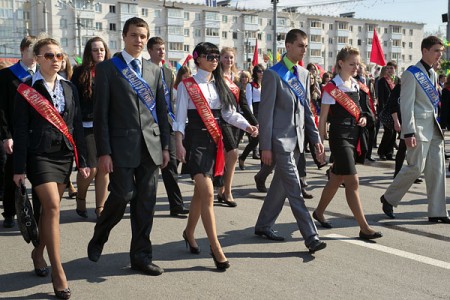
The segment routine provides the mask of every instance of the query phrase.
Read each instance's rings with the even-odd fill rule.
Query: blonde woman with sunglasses
[[[71,294],[60,256],[60,230],[59,226],[60,210],[60,201],[69,179],[74,158],[78,161],[79,171],[85,177],[89,177],[89,169],[86,164],[86,149],[80,113],[78,95],[73,85],[58,74],[64,56],[57,41],[48,38],[38,41],[34,46],[33,51],[40,69],[33,77],[24,84],[19,85],[14,116],[14,181],[18,186],[25,181],[25,174],[33,186],[41,202],[42,210],[39,222],[40,244],[33,250],[33,262],[35,266],[35,271],[38,276],[46,276],[48,272],[43,253],[46,246],[52,269],[51,277],[56,298],[69,299]]]

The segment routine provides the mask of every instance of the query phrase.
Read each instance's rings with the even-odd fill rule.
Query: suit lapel
[[[67,82],[63,80],[61,82],[63,89],[65,101],[65,112],[70,112],[72,111],[73,103],[72,98],[73,100],[73,92],[71,87],[68,82]]]

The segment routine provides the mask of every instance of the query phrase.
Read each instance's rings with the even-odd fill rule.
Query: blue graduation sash
[[[9,68],[14,75],[22,82],[24,82],[28,80],[32,76],[21,66],[20,62],[17,62],[17,63],[13,65],[10,67]]]
[[[428,76],[424,74],[424,72],[416,66],[411,66],[406,70],[413,74],[419,85],[424,91],[426,95],[427,95],[435,110],[436,112],[439,101],[439,95],[437,90],[433,84]]]
[[[156,100],[151,88],[145,81],[145,80],[132,71],[128,66],[123,60],[116,56],[111,59],[113,63],[125,79],[126,79],[137,94],[142,103],[146,106],[151,113],[156,123],[158,123],[157,115],[155,108],[156,104]]]
[[[304,106],[307,100],[306,92],[303,86],[296,76],[291,72],[289,71],[285,65],[281,63],[278,63],[271,67],[271,70],[275,71],[280,77],[290,88],[294,93],[300,101],[301,105]]]
[[[162,67],[161,70],[162,77],[162,81],[164,92],[165,99],[168,109],[168,113],[170,117],[172,122],[169,123],[172,124],[175,120],[175,117],[171,103],[170,93],[169,88],[165,80],[164,73],[164,67]]]

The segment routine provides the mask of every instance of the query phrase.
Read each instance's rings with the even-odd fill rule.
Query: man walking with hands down
[[[416,179],[424,172],[427,189],[429,221],[435,223],[439,222],[450,223],[446,206],[446,199],[445,182],[446,174],[444,158],[444,136],[437,119],[437,108],[439,101],[439,95],[437,91],[437,75],[432,67],[441,57],[444,49],[443,42],[435,36],[429,36],[423,40],[421,45],[422,59],[415,66],[411,66],[403,73],[400,97],[400,107],[402,118],[401,134],[407,147],[407,165],[402,168],[381,198],[383,212],[390,218],[395,218],[393,206],[396,207]]]
[[[122,35],[126,49],[112,59],[96,65],[96,73],[94,115],[94,132],[96,139],[97,153],[99,157],[98,167],[110,174],[110,192],[101,215],[97,221],[93,237],[88,246],[88,256],[91,261],[98,261],[111,230],[123,217],[128,202],[130,202],[130,216],[132,232],[130,255],[131,267],[149,275],[159,275],[164,272],[161,268],[152,263],[152,245],[149,237],[152,227],[155,207],[158,176],[158,167],[165,168],[169,159],[169,144],[170,132],[160,67],[142,58],[142,52],[145,48],[149,35],[149,25],[142,19],[134,17],[125,22]]]
[[[262,88],[261,101],[259,107],[260,139],[261,159],[264,164],[269,165],[275,162],[275,173],[269,190],[259,215],[255,228],[255,234],[273,240],[285,240],[271,229],[283,206],[285,199],[288,198],[290,205],[307,248],[313,253],[326,247],[326,243],[319,240],[317,230],[307,209],[302,195],[299,175],[296,162],[304,147],[304,134],[308,135],[310,141],[314,144],[318,160],[324,155],[324,149],[319,137],[309,105],[310,91],[309,93],[310,79],[309,72],[297,63],[302,60],[308,45],[307,35],[299,29],[292,29],[287,33],[285,43],[287,53],[282,60],[264,73],[262,81]]]

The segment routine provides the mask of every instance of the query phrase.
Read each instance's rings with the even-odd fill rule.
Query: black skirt
[[[226,152],[228,152],[232,150],[237,149],[239,145],[240,129],[229,124],[222,120],[221,126],[223,138],[223,141]]]
[[[333,165],[332,172],[337,175],[352,175],[357,174],[355,164],[356,150],[360,129],[358,126],[353,126],[337,125],[332,123],[330,126],[329,137],[329,142],[332,158]]]
[[[192,178],[196,175],[201,173],[206,176],[213,177],[214,173],[214,167],[215,165],[217,148],[215,142],[214,142],[206,129],[190,129],[188,124],[186,131],[186,136],[185,138],[189,140],[185,142],[189,145],[189,156],[187,162],[187,167],[189,171]]]
[[[94,168],[97,167],[97,153],[95,141],[93,128],[84,128],[84,135],[86,143],[87,151],[87,164],[90,168]]]
[[[51,153],[42,153],[38,154],[32,153],[28,153],[27,164],[27,177],[33,186],[37,186],[42,184],[51,182],[62,183],[68,183],[69,181],[73,163],[73,152],[63,146],[60,151]]]

